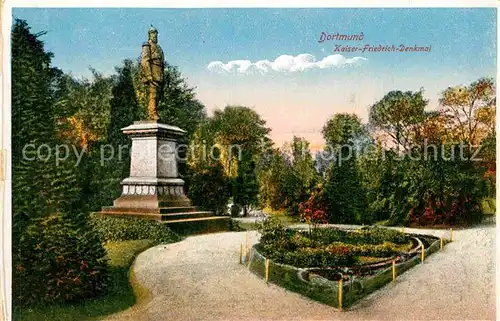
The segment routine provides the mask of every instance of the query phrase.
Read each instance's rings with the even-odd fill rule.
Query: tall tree
[[[375,129],[381,130],[391,138],[393,144],[399,151],[401,147],[407,150],[412,143],[411,139],[426,117],[425,108],[428,102],[423,96],[423,90],[416,92],[412,92],[392,91],[387,94],[379,101],[370,107],[369,115],[370,123]]]
[[[112,97],[110,101],[110,120],[107,132],[107,142],[111,144],[129,144],[127,137],[122,133],[121,129],[132,124],[135,120],[139,120],[139,115],[140,113],[133,80],[133,62],[130,60],[124,60],[122,66],[115,68],[118,74],[118,78],[111,91]]]
[[[194,178],[197,172],[204,171],[208,165],[215,161],[222,166],[224,175],[233,182],[232,191],[235,203],[242,205],[245,209],[256,201],[258,189],[257,176],[254,168],[263,150],[263,142],[270,140],[267,136],[270,130],[265,125],[265,121],[252,109],[242,106],[228,106],[223,110],[216,110],[213,116],[202,123],[192,137],[188,163]],[[189,188],[199,189],[199,186],[189,186]],[[197,180],[187,179],[192,183]],[[210,194],[214,191],[206,191]]]
[[[357,139],[359,139],[365,134],[365,130],[362,124],[360,119],[357,115],[353,114],[343,113],[339,113],[330,118],[324,126],[322,130],[323,137],[327,143],[333,147],[341,145],[354,145]]]
[[[465,87],[463,86],[450,87],[443,92],[439,101],[445,113],[449,118],[450,125],[453,130],[455,138],[461,141],[466,141],[476,145],[483,139],[494,132],[495,124],[496,91],[493,79],[489,78],[481,78]]]
[[[111,108],[110,103],[112,96],[111,90],[113,86],[113,78],[104,76],[92,68],[92,79],[68,79],[63,83],[64,87],[63,89],[64,93],[57,101],[57,109],[62,109],[66,111],[63,115],[67,117],[59,117],[58,120],[60,134],[65,141],[75,144],[82,148],[91,149],[97,144],[106,140],[107,132],[110,120],[110,114]],[[73,111],[69,115],[68,111]]]
[[[366,209],[367,205],[365,192],[361,183],[361,177],[358,168],[357,157],[355,149],[361,137],[365,136],[365,130],[360,120],[356,115],[350,114],[335,114],[325,125],[322,132],[325,140],[330,146],[336,150],[336,161],[331,163],[326,175],[325,184],[324,198],[329,222],[342,223],[364,223],[369,221],[366,215]]]
[[[80,192],[74,160],[65,160],[58,164],[53,157],[58,150],[57,145],[63,143],[57,134],[56,124],[59,116],[65,113],[56,102],[62,92],[53,88],[61,78],[61,73],[50,66],[52,54],[45,52],[43,42],[38,39],[44,33],[32,34],[26,22],[16,19],[12,29],[12,102],[14,131],[12,143],[13,147],[13,256],[13,306],[69,300],[74,300],[97,295],[102,292],[106,283],[106,263],[105,252],[100,241],[92,232],[87,223],[86,217],[75,204]],[[34,147],[45,146],[46,156],[52,155],[44,160],[33,150],[23,153],[30,143]]]
[[[83,158],[81,167],[82,182],[86,182],[81,199],[84,207],[89,211],[95,211],[109,204],[121,194],[121,180],[129,175],[130,165],[130,139],[122,133],[121,129],[131,124],[138,119],[139,110],[132,75],[133,63],[129,60],[124,60],[122,66],[116,68],[117,76],[112,78],[112,82],[105,92],[110,94],[108,101],[109,109],[107,113],[109,117],[105,134],[98,142],[99,148],[91,148]],[[112,161],[101,162],[101,150],[105,151],[107,157],[112,155]]]
[[[259,185],[256,173],[256,166],[254,158],[250,152],[244,150],[242,157],[238,163],[238,170],[237,177],[233,179],[233,186],[232,190],[233,202],[242,206],[245,217],[248,213],[248,207],[251,205],[256,205],[258,202]]]

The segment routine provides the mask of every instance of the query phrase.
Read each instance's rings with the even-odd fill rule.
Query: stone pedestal
[[[190,206],[190,202],[184,193],[184,181],[178,177],[176,145],[176,140],[185,135],[185,131],[177,127],[151,121],[140,121],[122,129],[123,133],[132,138],[131,155],[130,176],[122,181],[122,195],[114,201],[114,206],[105,210],[110,211],[117,211],[130,212],[134,211],[158,213],[158,208],[171,207],[185,207]]]

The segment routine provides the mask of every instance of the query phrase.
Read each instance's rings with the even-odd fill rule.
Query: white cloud
[[[260,60],[254,63],[249,60],[235,60],[224,63],[221,61],[213,61],[208,64],[207,69],[211,71],[220,73],[231,72],[243,73],[244,74],[254,71],[262,73],[265,73],[273,71],[278,72],[301,72],[317,68],[322,69],[331,68],[335,68],[358,64],[368,59],[361,57],[346,58],[340,54],[328,55],[318,62],[312,54],[300,54],[296,56],[286,55],[282,55],[278,57],[273,61],[265,60]]]

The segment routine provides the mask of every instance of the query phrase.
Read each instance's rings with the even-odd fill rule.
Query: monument
[[[210,211],[200,211],[194,207],[184,193],[184,182],[179,176],[177,165],[177,140],[185,135],[185,131],[177,127],[158,122],[158,105],[163,91],[164,79],[164,59],[163,52],[158,43],[158,31],[152,27],[148,30],[148,41],[142,45],[141,70],[141,79],[148,89],[147,121],[137,121],[121,130],[132,139],[131,152],[130,177],[126,178],[121,182],[122,188],[122,195],[115,200],[113,206],[103,208],[100,214],[108,216],[122,216],[156,220],[168,223],[172,223],[189,221],[223,219],[222,217],[214,217]]]
[[[148,104],[147,108],[148,114],[148,119],[155,121],[159,119],[157,109],[160,98],[163,91],[164,79],[164,57],[163,52],[158,43],[158,32],[152,25],[148,32],[148,41],[142,45],[141,64],[141,79],[148,89]]]

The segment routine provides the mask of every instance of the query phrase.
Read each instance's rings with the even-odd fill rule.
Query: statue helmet
[[[155,33],[157,34],[158,33],[157,29],[153,27],[153,26],[152,24],[148,31],[148,34]]]

